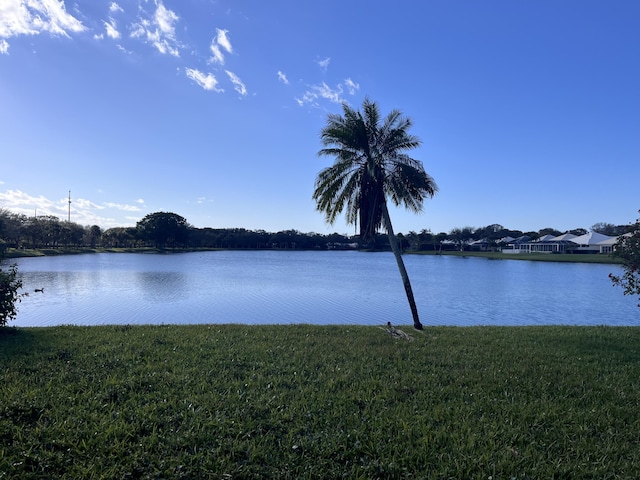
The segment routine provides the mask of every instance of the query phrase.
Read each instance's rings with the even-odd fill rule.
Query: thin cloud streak
[[[234,85],[234,89],[243,96],[247,96],[247,90],[245,86],[238,76],[236,75],[232,72],[228,70],[225,70],[225,71]]]
[[[328,57],[322,60],[316,62],[325,72],[327,70],[331,59],[332,58]]]
[[[216,40],[218,45],[219,45],[228,53],[233,53],[233,49],[227,34],[228,34],[228,30],[216,29],[217,35]]]
[[[198,85],[205,90],[209,91],[220,92],[224,92],[224,90],[217,87],[218,81],[214,75],[210,73],[205,73],[200,71],[196,69],[186,68],[185,70],[187,77],[191,79]]]
[[[234,52],[231,44],[227,35],[228,31],[216,28],[217,35],[211,40],[210,50],[213,56],[209,58],[209,63],[224,65],[225,63],[225,56],[223,50],[230,54]]]
[[[109,5],[109,10],[111,13],[120,12],[124,12],[124,10],[115,2],[111,2],[110,7]]]
[[[322,99],[327,100],[333,103],[341,104],[347,101],[346,100],[343,95],[345,92],[345,87],[346,85],[347,94],[354,95],[359,90],[360,86],[349,78],[345,80],[344,84],[339,84],[333,89],[324,82],[320,84],[310,86],[301,98],[295,98],[299,106],[309,105],[317,107],[319,106],[318,100]]]
[[[117,29],[115,20],[111,19],[109,20],[111,21],[107,22],[105,20],[104,24],[107,36],[113,39],[119,39],[121,36],[120,32]]]
[[[140,38],[144,39],[156,48],[161,54],[168,54],[175,57],[180,57],[179,49],[181,45],[176,38],[175,33],[175,24],[179,21],[180,17],[173,11],[166,8],[161,2],[157,2],[157,8],[151,18],[139,18],[139,22],[133,25],[134,29],[131,34],[131,38]]]
[[[133,212],[141,211],[143,209],[142,208],[138,206],[125,204],[121,204],[110,202],[106,203],[103,204],[107,207],[112,208],[122,211]]]
[[[289,83],[289,82],[286,75],[281,71],[278,71],[277,73],[279,81],[280,81],[286,85],[290,84]]]

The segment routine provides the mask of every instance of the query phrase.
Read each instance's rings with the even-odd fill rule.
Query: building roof
[[[535,240],[537,242],[546,242],[551,241],[557,239],[552,235],[544,235]]]
[[[612,237],[608,236],[595,232],[590,232],[584,235],[570,239],[574,243],[585,246],[588,245],[596,245],[601,242],[614,238],[614,239],[617,237]]]
[[[577,236],[573,234],[569,233],[566,233],[553,238],[554,241],[571,240],[577,238]]]
[[[618,239],[618,237],[612,237],[608,239],[597,243],[597,245],[613,245],[617,243]]]

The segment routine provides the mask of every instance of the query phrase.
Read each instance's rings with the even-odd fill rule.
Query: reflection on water
[[[182,300],[187,300],[189,295],[189,291],[187,287],[187,279],[185,274],[180,272],[137,272],[135,276],[136,282],[145,300],[160,303],[167,303]]]
[[[38,326],[63,324],[220,323],[279,324],[295,323],[380,325],[390,321],[395,324],[412,324],[411,315],[393,256],[389,253],[321,252],[222,251],[214,252],[158,255],[140,254],[101,254],[19,259],[18,263],[26,291],[32,292],[19,306],[18,319],[11,324],[19,326]],[[612,287],[607,275],[621,270],[617,265],[542,263],[510,260],[496,261],[476,258],[406,255],[405,260],[424,325],[533,325],[556,324],[596,325],[636,325],[640,319],[636,299],[623,296],[621,289]],[[44,293],[33,293],[36,288],[44,288]]]

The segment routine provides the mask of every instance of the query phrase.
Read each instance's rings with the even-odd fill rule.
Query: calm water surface
[[[380,325],[390,321],[395,324],[412,324],[411,315],[392,253],[326,252],[219,251],[215,252],[172,254],[94,254],[21,259],[17,261],[25,289],[31,294],[20,303],[18,317],[9,325],[24,326],[126,324],[226,323],[277,324],[303,323]],[[532,325],[555,324],[588,325],[638,325],[640,318],[636,298],[623,296],[621,288],[613,288],[607,274],[623,270],[615,265],[574,264],[434,256],[405,255],[404,259],[411,279],[422,321],[426,325]],[[34,293],[35,288],[44,288],[44,293]]]

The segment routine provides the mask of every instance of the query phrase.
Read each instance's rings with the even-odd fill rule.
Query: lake
[[[130,324],[291,324],[295,323],[381,325],[389,321],[397,325],[412,325],[411,314],[393,255],[387,252],[371,253],[352,251],[216,251],[174,254],[92,254],[16,259],[27,296],[18,306],[18,317],[8,325],[23,326]],[[405,255],[404,260],[411,280],[423,325],[476,325],[637,325],[640,320],[636,297],[623,296],[621,288],[612,286],[607,274],[623,272],[619,265],[493,260],[472,257]]]

